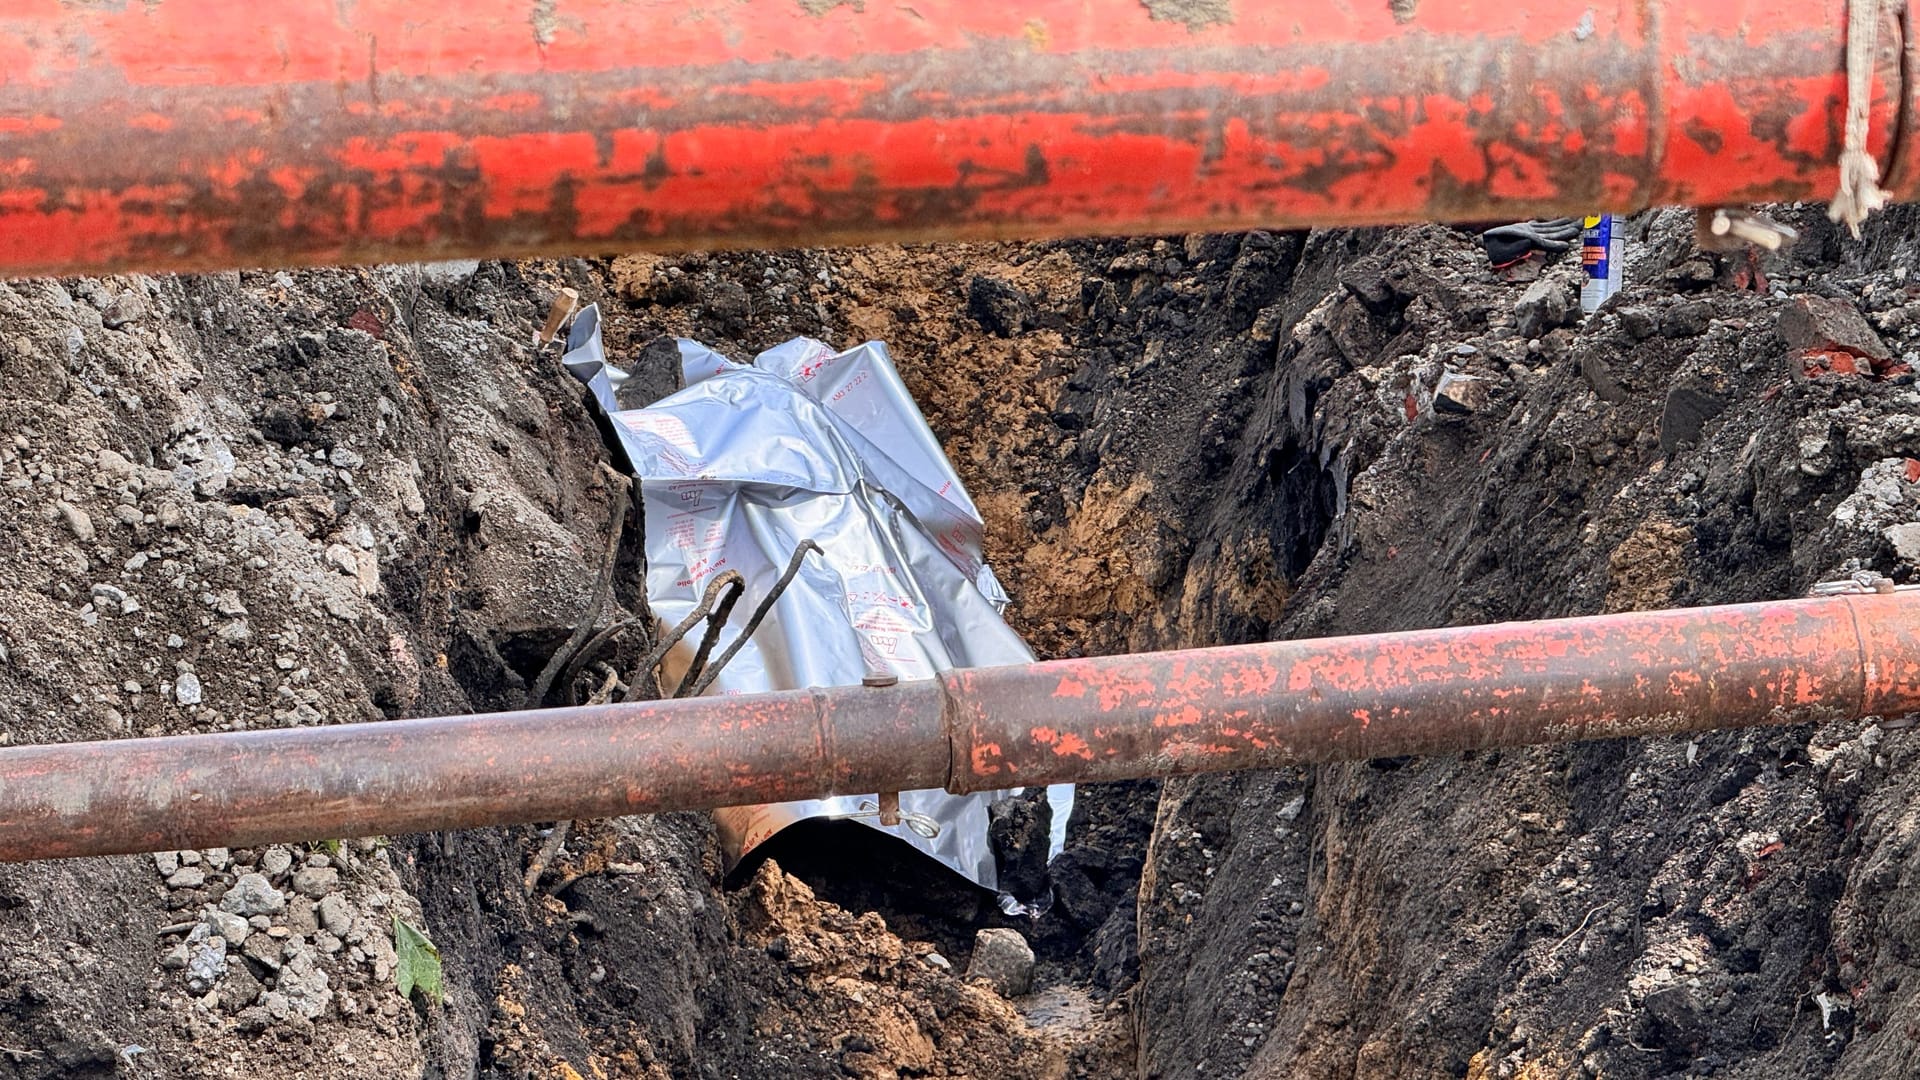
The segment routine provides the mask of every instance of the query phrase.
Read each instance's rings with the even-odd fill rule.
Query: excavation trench
[[[574,383],[524,342],[563,285],[603,302],[609,347],[663,394],[675,380],[662,335],[690,336],[742,358],[790,336],[885,341],[988,521],[987,555],[1015,597],[1015,625],[1049,660],[1793,598],[1857,569],[1910,578],[1914,390],[1895,376],[1808,374],[1778,324],[1797,297],[1844,296],[1894,358],[1920,349],[1920,309],[1899,272],[1916,264],[1905,211],[1849,247],[1814,213],[1782,212],[1807,238],[1768,268],[1785,296],[1730,292],[1692,249],[1685,214],[1638,221],[1627,292],[1585,323],[1516,311],[1526,287],[1495,280],[1472,235],[1439,227],[998,246],[847,250],[8,284],[0,293],[1,444],[0,727],[11,746],[267,729],[336,732],[344,722],[509,711],[586,603],[610,519],[601,439]],[[1050,865],[1034,806],[1006,818],[1001,839],[1054,893],[1045,916],[1007,918],[989,896],[841,824],[796,830],[728,887],[711,823],[698,812],[579,821],[530,896],[521,880],[545,836],[528,825],[0,866],[0,1076],[486,1076],[1664,1076],[1738,1068],[1755,1077],[1893,1075],[1907,1067],[1913,973],[1903,950],[1911,752],[1897,723],[1856,721],[1086,786]],[[1016,1002],[963,980],[976,929],[1019,928],[1038,952],[1039,992]],[[444,1001],[396,990],[395,919],[431,936],[444,966]],[[1446,369],[1484,380],[1478,412],[1435,413],[1429,391]],[[228,905],[251,926],[210,969],[209,919]],[[617,609],[640,611],[638,573],[619,573]]]

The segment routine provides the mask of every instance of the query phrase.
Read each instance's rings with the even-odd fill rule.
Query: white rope
[[[1839,160],[1839,186],[1827,212],[1831,221],[1845,224],[1854,238],[1861,237],[1860,224],[1874,211],[1887,205],[1888,195],[1877,186],[1880,175],[1878,164],[1866,150],[1879,16],[1879,0],[1849,0],[1846,48],[1847,104],[1843,151]]]

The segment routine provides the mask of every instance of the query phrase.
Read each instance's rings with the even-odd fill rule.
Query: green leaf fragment
[[[425,999],[436,1005],[443,1003],[443,977],[441,960],[437,948],[425,934],[396,916],[393,921],[396,958],[395,974],[398,988],[403,997],[410,998],[416,988]]]

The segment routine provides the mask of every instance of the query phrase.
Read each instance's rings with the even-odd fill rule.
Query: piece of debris
[[[551,304],[545,321],[533,340],[533,345],[537,348],[542,347],[554,341],[560,330],[579,306],[579,292],[572,288],[562,288]]]
[[[1837,354],[1860,358],[1872,362],[1886,363],[1892,361],[1892,354],[1883,341],[1852,304],[1830,297],[1799,297],[1784,307],[1776,320],[1776,330],[1789,347],[1804,358]]]
[[[1035,963],[1034,953],[1024,937],[1016,930],[1004,928],[989,928],[978,931],[966,976],[970,980],[977,979],[984,982],[1004,997],[1013,998],[1029,993],[1032,988]]]
[[[285,894],[273,887],[266,877],[258,873],[242,874],[221,900],[220,906],[222,910],[246,916],[278,914],[286,909]]]
[[[1433,407],[1437,414],[1469,415],[1483,410],[1489,401],[1489,390],[1486,381],[1478,377],[1448,371],[1441,375],[1433,394]]]
[[[678,343],[686,388],[644,409],[621,410],[615,388],[628,377],[606,361],[596,306],[582,310],[562,363],[593,392],[635,476],[646,516],[647,600],[662,629],[661,684],[678,686],[675,697],[708,692],[739,694],[814,686],[857,686],[873,675],[922,680],[950,668],[1029,662],[1032,654],[999,615],[1009,599],[983,558],[984,522],[881,342],[839,352],[816,340],[797,337],[741,365],[689,340]],[[989,890],[1000,891],[986,808],[1007,792],[960,795],[926,788],[900,792],[897,822],[881,822],[878,792],[716,811],[728,868],[793,823],[810,819],[851,820],[881,830]],[[999,278],[973,278],[968,309],[993,334],[1019,333],[1031,300]],[[715,617],[699,641],[678,638],[709,605]],[[781,540],[818,531],[835,536],[834,547]],[[744,623],[729,623],[725,610],[736,603],[754,611]],[[717,600],[712,589],[730,578],[733,589]]]

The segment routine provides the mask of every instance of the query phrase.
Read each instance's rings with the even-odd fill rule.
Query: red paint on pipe
[[[170,0],[115,6],[31,0],[0,14],[0,274],[862,241],[1373,223],[1630,209],[1653,203],[1822,198],[1834,188],[1844,102],[1844,0],[1526,1],[1517,5],[1429,4],[1403,23],[1384,5],[1227,3],[1228,18],[1205,26],[1157,19],[1141,0],[1037,0],[1017,5],[944,0],[811,11],[798,0],[576,0],[542,17],[523,0],[474,0],[454,5],[296,0],[233,16],[225,0]],[[1893,132],[1914,107],[1901,21],[1888,15],[1870,144],[1901,197],[1914,170],[1893,156]]]
[[[1094,781],[1625,736],[1672,734],[1746,725],[1798,723],[1920,711],[1920,599],[1895,593],[1055,662],[953,673],[935,681],[357,725],[0,749],[0,861],[259,843],[725,806],[941,786],[960,792],[1060,781]]]

